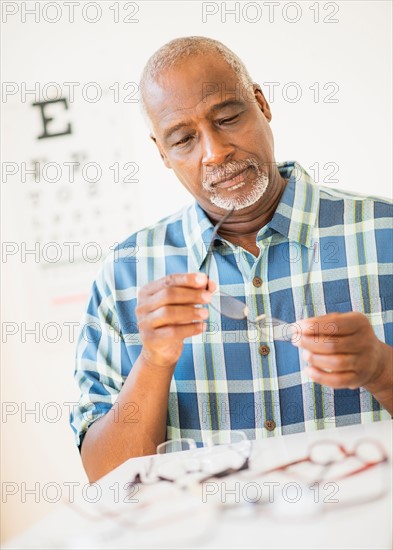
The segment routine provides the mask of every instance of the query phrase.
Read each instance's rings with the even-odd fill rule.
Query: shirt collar
[[[319,188],[300,164],[295,161],[289,161],[278,164],[278,169],[282,177],[288,181],[276,210],[271,220],[265,227],[273,229],[288,239],[288,241],[299,243],[309,248],[312,245],[313,233],[319,209]],[[265,229],[266,228],[262,228],[258,235]]]
[[[312,246],[312,236],[319,207],[319,188],[300,164],[295,161],[287,161],[276,165],[281,176],[288,181],[272,219],[257,234],[257,242],[266,238],[274,232],[279,233],[289,241],[296,242],[307,247]],[[196,269],[199,271],[206,257],[213,232],[214,226],[200,205],[195,201],[183,213],[183,224],[185,241]],[[217,236],[214,244],[220,246],[223,242],[235,249],[237,246]]]

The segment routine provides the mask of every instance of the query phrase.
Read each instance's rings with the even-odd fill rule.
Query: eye
[[[176,146],[183,145],[189,142],[189,140],[193,137],[189,135],[187,136],[186,136],[174,144],[173,146]]]
[[[237,114],[233,116],[228,118],[222,119],[219,122],[219,124],[227,124],[236,121],[239,117],[241,115]]]

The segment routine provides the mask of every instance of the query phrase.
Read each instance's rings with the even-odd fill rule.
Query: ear
[[[253,85],[254,90],[254,94],[259,107],[267,120],[268,120],[269,123],[272,119],[272,114],[268,103],[265,97],[259,84],[255,83]]]
[[[150,134],[150,138],[155,144],[164,163],[166,167],[171,169],[171,165],[167,157],[162,149],[159,144],[157,140],[153,134]]]

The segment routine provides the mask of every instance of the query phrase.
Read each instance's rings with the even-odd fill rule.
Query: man
[[[253,82],[241,61],[223,44],[201,36],[172,40],[150,58],[142,75],[141,94],[152,137],[164,162],[196,199],[192,205],[133,235],[106,259],[95,281],[77,351],[76,377],[81,389],[80,406],[71,419],[88,477],[93,482],[128,458],[155,453],[157,445],[169,438],[190,437],[202,444],[214,430],[244,430],[251,439],[389,418],[393,410],[391,346],[393,342],[391,274],[392,256],[391,203],[382,199],[361,197],[315,185],[297,162],[275,163],[270,108],[259,86]],[[264,313],[297,327],[297,339],[276,340],[246,321],[222,316],[212,302],[217,288],[245,302],[250,320]],[[213,228],[231,210],[210,247]]]

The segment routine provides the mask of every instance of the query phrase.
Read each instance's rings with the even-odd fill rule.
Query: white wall
[[[269,2],[228,3],[174,2],[138,2],[138,12],[132,15],[132,3],[100,2],[101,18],[94,24],[83,19],[82,3],[75,8],[75,20],[70,24],[68,8],[59,1],[59,22],[50,23],[57,15],[46,1],[39,3],[38,21],[23,12],[23,5],[31,9],[35,2],[3,2],[3,82],[11,83],[3,92],[2,114],[3,160],[17,174],[2,178],[3,293],[2,422],[3,540],[11,537],[53,508],[44,496],[46,483],[57,483],[63,496],[67,496],[66,482],[87,483],[68,423],[67,402],[77,401],[78,392],[72,380],[74,345],[70,324],[79,322],[98,263],[93,261],[96,248],[85,244],[95,242],[103,251],[132,232],[176,210],[192,199],[170,172],[164,168],[140,116],[137,103],[123,102],[133,88],[125,83],[138,82],[144,62],[161,45],[172,38],[185,35],[206,35],[223,41],[244,59],[254,79],[261,83],[272,109],[277,161],[297,159],[309,171],[319,166],[319,183],[367,194],[391,196],[391,84],[391,3],[383,1],[341,1],[319,3],[319,22],[315,22],[316,2],[281,2],[275,11],[273,23],[269,21]],[[40,100],[48,82],[57,82],[68,101],[67,112],[59,102],[48,108],[47,114],[54,117],[50,131],[62,130],[71,122],[73,134],[37,140],[43,128],[38,109],[31,104]],[[64,161],[96,162],[102,167],[102,179],[94,186],[85,181],[79,170],[73,183],[69,181]],[[120,167],[129,161],[138,164],[137,183],[115,183],[111,166],[118,161]],[[34,160],[47,170],[38,183],[22,175],[22,162],[30,169]],[[295,83],[303,95],[296,103],[283,99],[285,88],[292,99],[295,88],[287,83]],[[94,87],[82,88],[93,81],[102,89],[102,99],[92,104]],[[55,175],[48,162],[57,162],[63,171],[59,182],[53,182]],[[24,86],[31,89],[37,81],[40,89],[38,96],[23,96]],[[28,494],[23,502],[23,491],[38,486],[38,503]],[[65,82],[79,82],[72,102]],[[234,9],[238,3],[239,17],[224,13],[222,6]],[[37,256],[23,256],[24,248],[37,248]],[[71,262],[68,242],[74,242],[75,261]],[[96,12],[93,5],[84,15],[92,20]],[[37,337],[24,333],[37,324]],[[115,23],[113,6],[119,9],[120,23]],[[273,83],[277,82],[274,97],[268,95]],[[139,22],[120,22],[128,15]],[[330,169],[336,167],[337,174],[329,181]],[[118,85],[120,94],[119,103],[113,100]],[[120,172],[121,177],[131,172],[132,165]],[[36,407],[37,417],[24,411]],[[216,13],[202,19],[203,10]],[[325,102],[330,92],[337,102]],[[4,493],[14,487],[16,495]],[[58,253],[61,261],[50,261]],[[338,19],[330,24],[323,19]],[[320,97],[314,95],[318,86]]]

